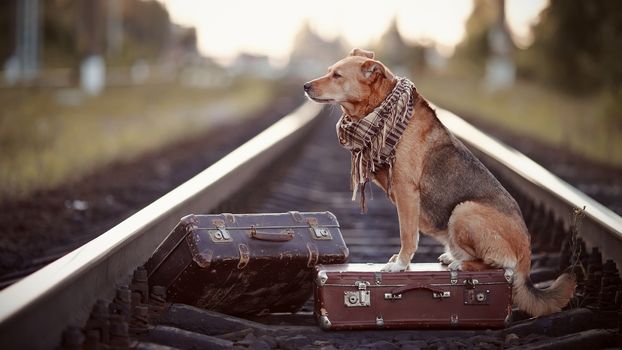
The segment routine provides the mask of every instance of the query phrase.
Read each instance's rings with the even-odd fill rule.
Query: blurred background
[[[441,107],[448,108],[481,126],[514,135],[528,146],[546,145],[616,170],[622,166],[622,2],[613,0],[531,0],[299,1],[81,0],[2,0],[0,7],[0,198],[6,202],[75,181],[116,162],[125,162],[232,123],[242,126],[260,110],[269,111],[289,98],[303,101],[302,83],[324,73],[327,67],[345,55],[353,46],[374,50],[377,57],[398,74],[411,77],[422,94]],[[81,203],[73,201],[71,205],[80,210]]]

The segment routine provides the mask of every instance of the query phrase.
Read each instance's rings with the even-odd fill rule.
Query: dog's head
[[[356,119],[364,117],[380,104],[392,90],[396,83],[396,79],[392,72],[380,62],[374,59],[374,52],[358,49],[353,49],[348,56],[328,68],[327,74],[305,84],[304,89],[307,96],[318,103],[335,103],[340,105],[346,114]]]

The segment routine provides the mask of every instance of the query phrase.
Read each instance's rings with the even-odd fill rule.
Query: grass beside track
[[[519,81],[511,89],[493,92],[487,91],[482,81],[469,77],[460,77],[428,73],[415,76],[415,81],[420,92],[435,103],[458,114],[480,119],[485,122],[496,125],[521,135],[537,139],[551,145],[564,148],[593,160],[617,167],[622,167],[622,119],[606,109],[606,97],[598,96],[575,98],[529,82]]]
[[[185,87],[175,84],[152,85],[108,88],[99,97],[87,97],[74,90],[31,88],[0,89],[0,198],[12,198],[26,195],[35,190],[49,188],[74,179],[114,161],[127,160],[175,141],[201,133],[221,123],[242,120],[274,100],[276,88],[273,83],[252,79],[236,81],[226,88],[210,89]]]

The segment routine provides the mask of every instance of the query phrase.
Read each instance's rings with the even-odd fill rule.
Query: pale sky
[[[451,53],[455,45],[460,42],[464,34],[464,25],[473,8],[472,0],[315,0],[311,1],[283,0],[225,0],[221,1],[195,0],[159,0],[166,5],[174,22],[184,25],[193,26],[197,29],[199,51],[222,61],[230,60],[242,52],[268,55],[272,60],[281,61],[287,58],[292,48],[295,36],[306,20],[321,37],[331,39],[341,35],[353,47],[365,47],[379,38],[388,27],[392,19],[396,17],[400,32],[407,40],[434,41],[444,53]],[[546,5],[548,0],[506,0],[506,11],[508,23],[518,39],[518,45],[526,45],[531,41],[529,27],[536,20],[539,13]]]

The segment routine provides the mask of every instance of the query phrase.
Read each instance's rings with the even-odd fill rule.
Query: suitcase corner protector
[[[198,225],[198,219],[195,214],[191,214],[184,216],[180,219],[180,223],[186,225]]]
[[[317,285],[321,287],[322,286],[326,283],[328,279],[327,272],[324,270],[320,270],[317,274],[316,281]]]
[[[327,315],[321,315],[319,318],[319,324],[321,329],[324,330],[330,330],[332,326],[332,324],[330,320]]]

